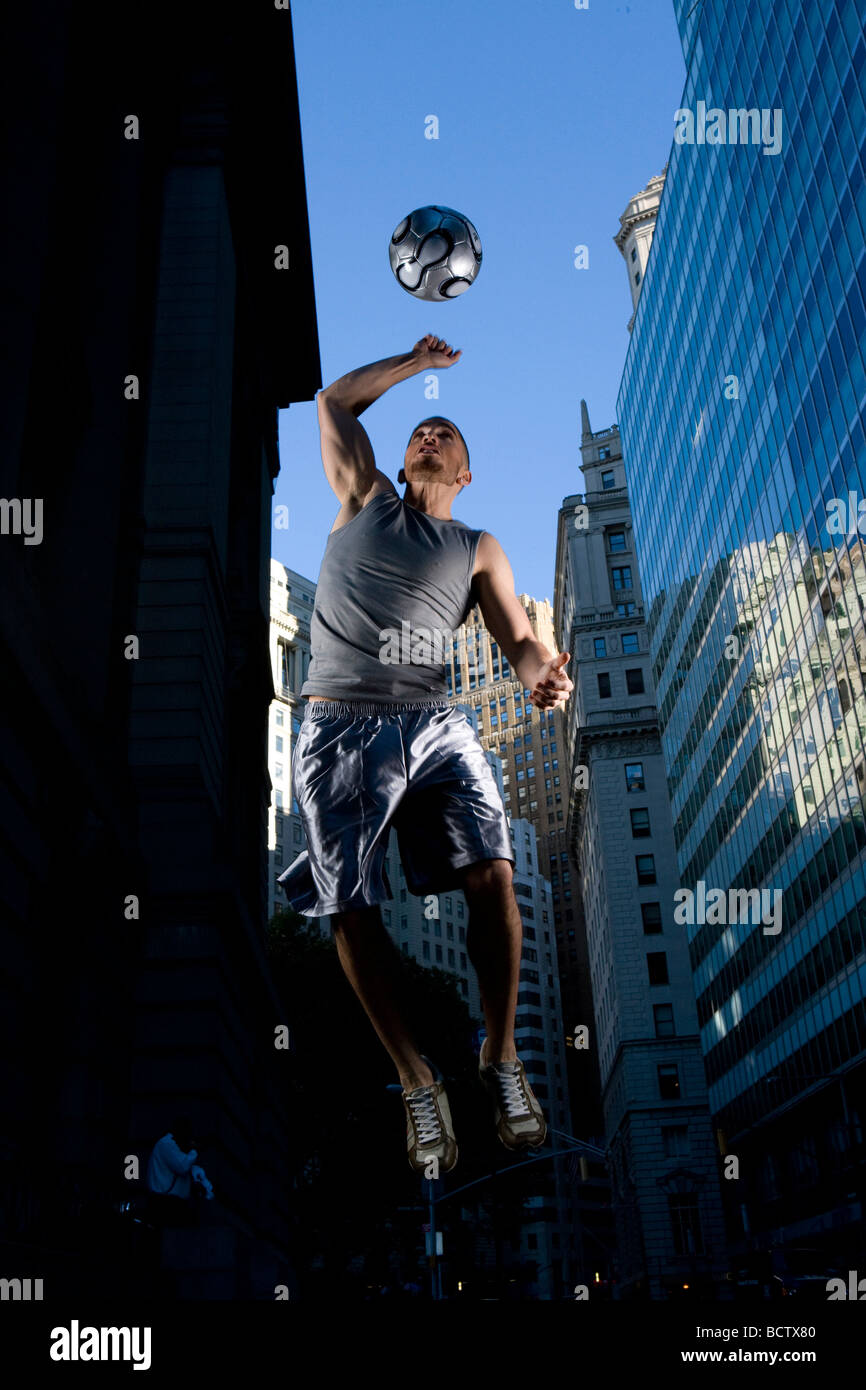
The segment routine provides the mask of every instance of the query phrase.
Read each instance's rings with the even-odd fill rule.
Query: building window
[[[639,270],[634,273],[634,282],[637,286],[640,283],[641,277],[640,271]]]
[[[598,456],[599,460],[606,459],[610,457],[611,449],[607,446],[601,446],[598,451]]]
[[[620,567],[613,567],[611,570],[612,585],[615,590],[630,589],[633,587],[632,582],[632,577],[631,566],[624,566]]]
[[[630,816],[632,835],[634,838],[650,836],[651,832],[648,808],[635,808],[630,810]]]
[[[681,1096],[677,1065],[672,1063],[658,1065],[657,1070],[659,1093],[660,1098],[664,1100],[679,1100]]]
[[[455,953],[454,948],[448,948],[448,962],[449,966],[454,967],[456,962]]]
[[[437,962],[442,962],[443,958],[443,949],[440,944],[436,944],[435,949],[435,958]]]
[[[617,531],[608,533],[609,553],[625,552],[626,548],[626,539],[624,531]]]
[[[627,763],[625,766],[625,778],[628,792],[643,791],[645,790],[643,767],[642,763]]]
[[[636,604],[633,602],[627,602],[625,603],[618,603],[616,606],[616,612],[618,616],[630,616],[636,614]]]
[[[283,793],[280,789],[275,792],[275,803],[276,809],[281,810],[283,809]]]
[[[284,716],[282,710],[278,710],[275,715],[275,722],[278,726],[282,726],[284,723]]]
[[[670,1037],[675,1035],[673,1008],[670,1003],[661,1003],[653,1006],[655,1033],[656,1038]]]
[[[283,752],[283,740],[282,736],[275,736],[275,751],[281,753]]]
[[[661,1130],[665,1158],[676,1158],[685,1157],[689,1154],[688,1133],[688,1125],[662,1125]]]
[[[794,1190],[803,1190],[811,1187],[817,1182],[820,1172],[817,1157],[816,1141],[813,1137],[809,1136],[804,1138],[790,1150],[790,1171]]]
[[[401,931],[405,931],[408,930],[408,923],[406,915],[402,915],[400,921],[401,919]]]
[[[657,934],[663,931],[660,902],[645,902],[640,904],[644,934]]]
[[[668,1201],[675,1252],[680,1256],[704,1254],[697,1193],[668,1195]]]
[[[606,642],[604,637],[594,638],[594,653],[596,657],[606,657]]]
[[[425,941],[422,945],[422,955],[424,960],[430,960],[430,943]]]
[[[662,952],[649,952],[647,956],[648,980],[651,985],[660,985],[669,983],[666,953]]]
[[[627,694],[644,693],[644,680],[642,668],[634,668],[625,670]]]
[[[609,698],[611,695],[611,684],[609,672],[601,672],[597,674],[598,686],[598,693],[600,698]]]
[[[637,633],[624,633],[621,638],[622,642],[622,650],[623,654],[635,654],[639,652],[638,637]]]
[[[615,485],[615,474],[613,470],[606,470],[601,473],[602,490],[608,490],[613,489]]]
[[[283,765],[278,762],[275,765],[275,777],[279,778],[283,778]]]
[[[301,828],[299,825],[295,824],[293,828],[293,840],[297,843],[301,842]]]
[[[408,942],[403,942],[401,945],[401,949],[404,955],[409,955],[409,949]]]
[[[637,254],[636,247],[632,247],[630,255],[631,262],[635,262]]]

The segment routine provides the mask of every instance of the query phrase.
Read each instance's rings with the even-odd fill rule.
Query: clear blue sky
[[[423,373],[391,389],[362,415],[380,468],[395,480],[410,431],[425,415],[444,414],[459,424],[470,449],[474,479],[454,503],[453,516],[496,535],[512,561],[517,592],[552,598],[557,510],[564,496],[581,489],[579,400],[586,398],[594,430],[614,423],[617,389],[626,353],[631,305],[625,265],[612,240],[627,202],[667,162],[685,74],[671,0],[589,0],[589,10],[575,10],[572,0],[441,0],[424,7],[388,0],[294,0],[293,17],[315,285],[324,384],[360,365],[407,350],[427,331],[464,350],[459,363],[439,373],[440,400],[425,400]],[[476,283],[455,302],[417,302],[395,282],[387,256],[392,229],[410,210],[433,202],[453,207],[473,220],[483,244],[483,263]],[[289,529],[273,531],[274,557],[315,581],[338,504],[322,472],[314,401],[279,412],[281,461],[275,501],[289,505]],[[574,269],[574,246],[589,246],[589,269]],[[425,116],[439,118],[439,140],[424,139]]]

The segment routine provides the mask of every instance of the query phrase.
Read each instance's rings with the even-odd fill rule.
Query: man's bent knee
[[[462,886],[465,893],[501,892],[512,885],[513,877],[513,867],[511,861],[506,859],[487,859],[467,866],[462,872]]]

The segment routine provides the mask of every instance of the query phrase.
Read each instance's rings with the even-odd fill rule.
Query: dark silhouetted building
[[[3,1046],[2,1250],[4,1274],[45,1276],[46,1299],[63,1289],[116,1288],[123,1266],[104,1257],[117,1233],[107,1206],[137,1188],[124,1177],[126,1155],[146,1156],[179,1107],[189,1115],[217,1198],[177,1254],[177,1297],[267,1297],[292,1274],[283,1156],[288,1127],[285,1053],[274,1048],[282,1013],[266,962],[268,772],[266,738],[273,688],[268,649],[270,507],[278,461],[277,408],[312,398],[321,383],[290,13],[271,7],[150,5],[146,11],[49,3],[10,19],[3,99],[12,134],[4,166],[2,495],[0,657],[2,672],[2,984]],[[40,500],[42,535],[25,529]]]

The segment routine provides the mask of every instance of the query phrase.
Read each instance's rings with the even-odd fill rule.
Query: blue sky
[[[441,0],[424,8],[388,0],[293,0],[293,18],[319,333],[324,384],[360,365],[408,350],[425,332],[434,332],[464,352],[458,364],[439,373],[439,400],[425,399],[423,373],[391,389],[362,415],[379,467],[395,481],[411,428],[428,414],[448,415],[462,428],[472,456],[473,483],[455,500],[453,516],[496,535],[511,559],[517,592],[552,598],[557,510],[564,496],[581,490],[579,401],[586,398],[594,430],[613,424],[631,306],[625,265],[612,240],[627,200],[667,163],[685,72],[671,0],[589,1],[589,10],[575,10],[573,0]],[[395,282],[387,256],[392,229],[410,210],[433,202],[451,206],[472,219],[483,243],[483,262],[477,281],[461,298],[447,303],[417,302]],[[279,412],[281,462],[274,501],[289,506],[289,529],[273,531],[274,557],[315,581],[338,504],[321,469],[315,401]],[[589,269],[574,268],[574,247],[589,247]],[[438,116],[439,140],[425,139],[425,116]]]

